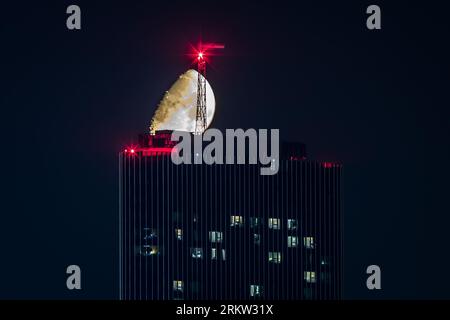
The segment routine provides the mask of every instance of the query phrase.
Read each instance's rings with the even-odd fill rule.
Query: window
[[[314,237],[304,237],[303,239],[304,247],[309,249],[313,249],[314,247]]]
[[[253,297],[258,297],[262,296],[263,290],[263,286],[259,285],[250,285],[250,296]]]
[[[254,241],[254,245],[255,244],[259,245],[260,244],[260,240],[261,240],[260,234],[253,234]]]
[[[305,271],[304,274],[304,280],[308,283],[315,283],[316,281],[316,273],[313,271]]]
[[[159,252],[158,246],[150,245],[143,245],[142,247],[141,254],[144,256],[148,256],[157,255]]]
[[[225,249],[222,249],[222,260],[225,261],[226,259],[226,253]]]
[[[144,240],[148,240],[152,239],[157,238],[157,230],[155,229],[145,227],[144,230]]]
[[[217,243],[223,242],[222,241],[223,237],[222,232],[214,231],[210,231],[209,234],[209,238],[210,242]]]
[[[298,245],[298,238],[295,236],[288,236],[288,247],[293,248],[293,247],[297,247]]]
[[[303,295],[305,299],[312,299],[313,296],[312,289],[311,287],[304,287],[303,290]]]
[[[268,223],[269,229],[279,230],[280,228],[280,219],[276,218],[269,218]]]
[[[259,227],[261,223],[261,219],[256,217],[251,217],[250,220],[250,226],[251,228],[255,228]]]
[[[273,263],[277,263],[277,264],[281,263],[281,253],[279,252],[269,252],[269,262]]]
[[[331,280],[331,276],[330,272],[320,272],[320,281],[322,282],[329,283]]]
[[[172,211],[172,221],[176,223],[181,221],[181,214],[178,212],[174,211],[173,213]]]
[[[175,229],[175,235],[177,240],[182,240],[183,236],[183,234],[182,229]]]
[[[288,219],[287,223],[288,229],[289,230],[296,230],[297,228],[297,220],[295,219]]]
[[[243,226],[244,222],[243,217],[241,216],[231,216],[231,226]]]
[[[191,291],[193,293],[198,293],[199,291],[199,287],[200,285],[198,281],[191,281],[189,285],[190,289],[189,291]]]
[[[183,292],[183,288],[184,286],[183,281],[179,280],[174,280],[173,283],[173,290],[177,292]]]
[[[226,260],[226,253],[225,249],[223,249],[220,251],[217,250],[219,249],[213,248],[211,250],[211,259],[213,260],[217,260],[218,258],[218,252],[222,253],[221,254],[220,258],[224,261]]]
[[[197,259],[202,259],[203,255],[203,252],[202,248],[191,248],[191,254],[192,258]]]

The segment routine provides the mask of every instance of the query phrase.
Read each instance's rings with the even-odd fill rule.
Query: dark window
[[[253,234],[254,244],[255,244],[259,245],[260,243],[261,238],[260,234]]]

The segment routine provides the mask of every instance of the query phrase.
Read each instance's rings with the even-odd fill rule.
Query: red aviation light
[[[222,44],[214,43],[204,43],[200,41],[197,45],[195,45],[189,44],[190,48],[189,52],[187,55],[191,57],[194,61],[192,62],[194,63],[202,61],[209,63],[209,59],[211,56],[215,56],[218,49],[223,49],[226,47]]]
[[[124,154],[128,154],[126,155],[131,156],[137,155],[137,149],[136,151],[135,147],[129,147],[124,149]]]
[[[323,162],[322,165],[323,168],[328,168],[326,169],[335,168],[339,168],[340,166],[340,164],[332,162]]]

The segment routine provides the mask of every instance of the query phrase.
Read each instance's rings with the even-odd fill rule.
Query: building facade
[[[160,132],[153,136],[141,136],[138,147],[126,149],[119,154],[120,242],[120,299],[171,300],[175,299],[198,300],[247,300],[256,299],[279,300],[318,299],[341,299],[343,266],[341,194],[341,165],[306,161],[304,145],[290,144],[283,147],[278,173],[274,175],[260,175],[260,165],[209,165],[205,164],[179,165],[172,164],[170,132]]]

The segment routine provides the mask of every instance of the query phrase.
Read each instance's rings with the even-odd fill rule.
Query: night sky
[[[280,128],[282,139],[305,142],[310,160],[338,161],[344,165],[345,263],[344,297],[351,299],[417,299],[450,298],[449,199],[450,128],[449,77],[449,8],[440,1],[389,1],[359,1],[231,2],[222,5],[215,1],[197,5],[191,1],[180,3],[144,1],[39,1],[14,5],[2,4],[1,47],[3,154],[3,206],[0,217],[0,298],[53,299],[116,299],[118,295],[118,152],[146,130],[157,104],[176,78],[190,67],[189,44],[200,40],[225,43],[223,55],[214,58],[208,70],[208,78],[215,92],[217,106],[213,128]],[[82,269],[82,291],[66,290],[66,266],[77,263]],[[71,4],[80,5],[82,12],[82,31],[69,31],[66,27],[66,7]],[[366,28],[366,7],[371,4],[379,4],[382,11],[382,30],[370,31]],[[382,291],[366,290],[366,266],[379,264],[382,271]]]

